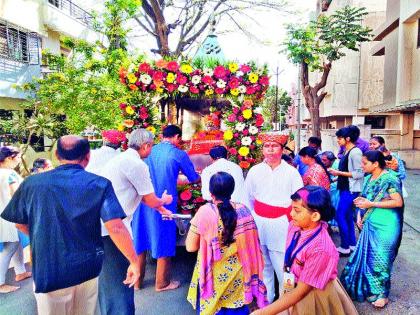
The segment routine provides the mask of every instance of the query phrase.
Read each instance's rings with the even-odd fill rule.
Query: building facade
[[[16,85],[20,85],[30,81],[35,77],[40,77],[48,70],[42,63],[41,51],[46,50],[55,54],[67,55],[68,51],[61,46],[60,36],[64,35],[79,39],[83,39],[91,43],[101,39],[99,34],[93,30],[93,18],[91,14],[81,8],[77,2],[69,0],[1,0],[0,5],[0,119],[12,119],[13,111],[20,110],[19,104],[28,96],[16,89]]]

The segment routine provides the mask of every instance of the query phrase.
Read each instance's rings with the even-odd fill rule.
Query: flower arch
[[[121,68],[119,73],[120,81],[132,91],[132,97],[120,105],[124,119],[119,127],[120,131],[130,132],[136,128],[146,128],[155,133],[159,127],[159,110],[158,103],[163,104],[173,102],[180,104],[177,100],[187,99],[205,99],[210,100],[210,104],[224,104],[220,107],[211,106],[210,119],[216,120],[215,116],[220,115],[226,128],[223,134],[223,138],[230,155],[230,159],[238,163],[243,169],[247,169],[255,163],[259,156],[259,149],[260,144],[257,137],[263,126],[264,120],[259,108],[259,104],[263,98],[269,85],[269,80],[267,67],[258,67],[255,63],[241,64],[234,62],[229,62],[222,64],[210,60],[206,62],[202,60],[191,62],[185,60],[180,62],[173,60],[160,60],[152,62],[143,61],[137,66],[131,66],[127,69]],[[221,99],[230,101],[228,102],[216,102]]]

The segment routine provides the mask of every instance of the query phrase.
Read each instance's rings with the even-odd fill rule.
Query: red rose
[[[145,120],[149,117],[148,113],[140,113],[139,117],[144,120]]]
[[[267,85],[269,84],[269,80],[268,76],[261,76],[259,80],[259,83],[263,85]]]
[[[140,64],[138,69],[140,73],[141,72],[146,73],[150,70],[151,70],[151,68],[149,64],[147,63],[143,63],[141,64]]]
[[[179,83],[180,85],[184,85],[186,84],[188,80],[186,79],[188,78],[180,74],[177,74],[176,80],[178,84]]]
[[[240,67],[240,71],[244,73],[249,73],[247,72],[251,71],[251,68],[247,65],[241,65]]]
[[[186,201],[190,200],[192,197],[192,193],[188,190],[183,191],[180,195],[180,199]]]
[[[227,70],[224,66],[217,66],[214,70],[214,75],[215,77],[220,79],[221,78],[225,77]]]
[[[230,148],[229,151],[231,155],[236,155],[237,154],[237,150],[234,148]]]
[[[175,61],[172,61],[168,62],[167,66],[166,66],[169,71],[176,72],[179,68],[179,66],[177,62]]]
[[[263,125],[264,121],[264,119],[262,115],[258,114],[257,113],[256,120],[256,125],[257,127],[261,127]]]
[[[255,93],[255,88],[252,86],[248,86],[246,89],[246,94],[250,95]]]
[[[194,94],[198,94],[199,93],[199,89],[195,86],[190,86],[189,91],[190,89],[190,92]]]

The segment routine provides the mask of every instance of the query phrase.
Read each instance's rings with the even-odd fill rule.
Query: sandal
[[[5,284],[1,285],[0,286],[0,294],[5,294],[13,292],[19,289],[21,287],[17,286],[13,286]]]
[[[15,278],[15,281],[18,282],[31,277],[32,275],[32,273],[30,272],[25,272],[21,274],[17,274]]]
[[[169,290],[173,290],[176,289],[180,287],[180,282],[178,281],[171,281],[167,286],[159,289],[158,288],[154,289],[157,291],[155,292],[161,292]]]

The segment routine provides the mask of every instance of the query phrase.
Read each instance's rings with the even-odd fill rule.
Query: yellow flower
[[[245,119],[250,119],[252,116],[252,110],[250,109],[245,109],[242,114]]]
[[[137,81],[137,77],[132,73],[129,73],[127,76],[127,77],[129,81],[129,83],[133,84]]]
[[[250,73],[248,77],[248,78],[251,83],[255,83],[257,82],[259,78],[257,74],[255,73]]]
[[[156,90],[157,93],[163,93],[163,91],[164,91],[162,87],[157,87]]]
[[[117,130],[122,132],[123,130],[124,132],[124,126],[121,124],[119,124],[117,128]]]
[[[242,146],[238,151],[239,155],[243,156],[244,157],[248,156],[249,152],[249,148],[244,146]]]
[[[155,134],[156,130],[156,128],[152,126],[150,126],[145,129],[149,131],[154,134]]]
[[[224,139],[227,140],[231,140],[233,138],[233,134],[232,130],[229,129],[225,131],[224,134]]]
[[[238,96],[239,94],[239,89],[237,88],[235,88],[231,90],[230,93],[234,96]]]
[[[169,72],[167,75],[166,80],[168,83],[173,83],[175,80],[175,75],[173,73]]]
[[[257,139],[256,142],[259,146],[260,145],[262,144],[262,141],[259,139]]]
[[[96,94],[97,92],[98,91],[94,88],[92,88],[91,91],[92,94]]]
[[[193,71],[193,68],[188,64],[183,64],[182,66],[181,64],[180,71],[184,73],[189,74]]]
[[[131,115],[134,114],[135,111],[134,110],[131,106],[127,106],[125,110],[126,110],[127,114]]]
[[[229,67],[230,72],[235,73],[239,68],[238,64],[236,63],[231,63],[230,62]]]
[[[208,96],[210,96],[214,94],[214,90],[210,89],[208,89],[205,91],[205,95]]]

